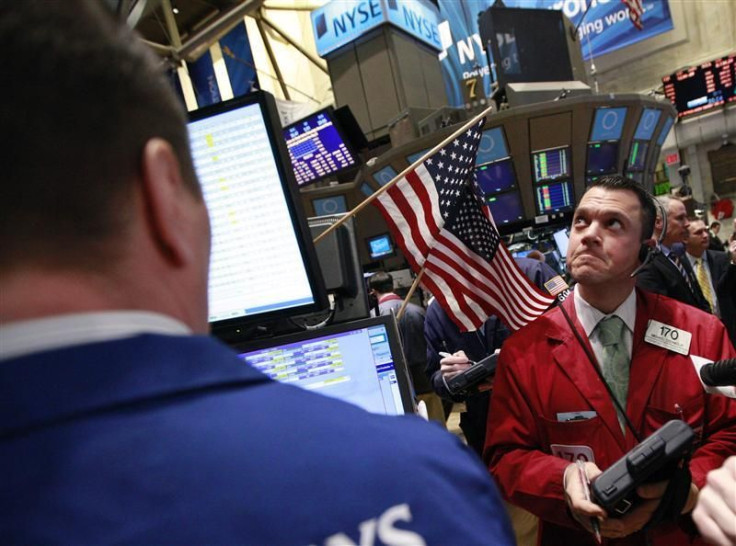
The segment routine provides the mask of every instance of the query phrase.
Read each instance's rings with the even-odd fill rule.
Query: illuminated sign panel
[[[312,23],[318,55],[324,56],[353,41],[381,24],[390,23],[437,50],[442,50],[438,27],[440,17],[437,8],[427,0],[333,0],[311,13]]]

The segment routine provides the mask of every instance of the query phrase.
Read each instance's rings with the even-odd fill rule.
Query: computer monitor
[[[209,280],[209,320],[214,333],[226,335],[249,323],[259,324],[290,314],[316,311],[327,306],[326,294],[309,233],[288,162],[288,157],[280,131],[279,120],[273,97],[263,91],[250,94],[191,112],[188,128],[194,164],[209,212],[212,232],[212,251]]]
[[[608,142],[589,143],[587,151],[586,174],[593,175],[612,174],[617,172],[618,168],[618,155],[619,141],[610,141]]]
[[[625,107],[617,107],[613,108],[605,107],[596,109],[590,136],[589,141],[596,142],[616,140],[620,141],[628,109]]]
[[[490,209],[495,224],[499,226],[513,223],[519,221],[524,220],[524,212],[520,196],[517,190],[509,192],[486,196],[486,202]]]
[[[313,240],[339,221],[344,222],[314,244],[317,257],[327,291],[334,297],[334,310],[331,321],[335,323],[367,317],[370,311],[357,244],[355,216],[343,220],[344,214],[326,215],[307,219]],[[318,318],[324,318],[321,313]]]
[[[391,256],[395,253],[394,246],[390,236],[388,233],[384,233],[378,235],[366,238],[366,242],[368,247],[370,258],[374,260],[380,259]]]
[[[300,187],[323,179],[332,175],[354,171],[359,166],[359,157],[336,119],[332,108],[328,107],[283,128],[283,138],[285,139],[296,181]]]
[[[648,145],[648,141],[642,141],[634,140],[631,146],[629,156],[627,163],[627,171],[643,171],[645,166],[647,155]]]
[[[570,177],[570,149],[568,145],[560,147],[536,151],[532,153],[533,173],[534,183],[541,183]]]
[[[653,108],[643,108],[635,133],[634,138],[636,140],[650,140],[652,137],[662,113],[661,109]]]
[[[567,229],[563,229],[557,231],[553,233],[553,237],[559,254],[565,260],[569,243],[569,233]]]
[[[388,165],[374,172],[373,176],[377,183],[382,186],[392,181],[398,174],[394,168]]]
[[[344,213],[348,211],[346,196],[344,195],[334,195],[332,196],[312,199],[312,204],[316,216],[321,216]]]
[[[476,158],[476,165],[485,164],[509,157],[502,126],[483,131]]]
[[[513,161],[509,159],[504,161],[481,165],[475,169],[476,176],[476,180],[484,195],[489,195],[513,189],[516,185],[516,179],[513,167]]]
[[[659,134],[657,138],[657,146],[661,147],[670,131],[674,122],[675,118],[671,117],[667,117]]]
[[[287,383],[327,396],[354,404],[370,412],[389,415],[399,415],[415,413],[408,373],[393,315],[370,318],[250,343],[235,345],[235,350],[246,363],[258,369],[276,381]]]
[[[534,188],[537,211],[540,214],[544,214],[568,211],[574,209],[574,197],[572,185],[569,181],[541,185]]]

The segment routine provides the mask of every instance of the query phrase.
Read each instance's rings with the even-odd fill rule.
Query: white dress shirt
[[[615,315],[622,319],[625,326],[623,333],[623,340],[629,357],[631,359],[633,343],[633,334],[636,317],[636,297],[635,290],[632,290],[628,297],[623,301],[621,305],[610,314],[606,314],[595,308],[583,299],[578,290],[573,290],[575,308],[577,317],[583,328],[589,340],[595,355],[599,363],[603,362],[603,346],[599,337],[599,332],[595,329],[600,321],[609,316]]]
[[[0,361],[38,352],[97,342],[116,340],[143,334],[180,335],[190,334],[191,330],[183,323],[171,317],[157,313],[141,311],[113,311],[109,312],[93,312],[61,315],[52,317],[7,323],[0,327]]]

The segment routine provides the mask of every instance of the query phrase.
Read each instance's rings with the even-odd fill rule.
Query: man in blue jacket
[[[414,417],[394,418],[370,414],[347,404],[275,382],[244,364],[228,349],[207,336],[208,216],[190,158],[184,115],[158,70],[161,65],[129,31],[114,22],[97,0],[7,2],[0,2],[0,56],[8,85],[2,86],[0,124],[7,137],[2,148],[3,196],[0,200],[0,295],[0,538],[10,544],[196,543],[217,544],[512,544],[510,528],[489,475],[453,437]]]

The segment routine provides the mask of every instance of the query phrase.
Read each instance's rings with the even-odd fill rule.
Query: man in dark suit
[[[271,380],[208,335],[207,297],[210,232],[208,213],[192,162],[184,112],[164,75],[164,64],[97,0],[0,2],[0,60],[9,85],[0,86],[0,126],[8,136],[1,149],[0,249],[0,538],[4,544],[399,544],[513,544],[513,536],[499,496],[485,468],[457,438],[414,416],[394,417],[369,413],[351,404]]]
[[[653,259],[640,271],[637,277],[637,286],[648,291],[664,295],[711,313],[710,305],[703,295],[689,261],[685,257],[685,251],[684,244],[687,239],[689,222],[684,204],[678,199],[668,197],[660,200],[665,208],[667,219],[666,230],[659,212],[656,220],[654,233],[656,238],[662,237],[659,248]]]
[[[736,344],[736,307],[733,302],[736,289],[733,274],[736,268],[729,253],[709,249],[709,235],[703,220],[698,219],[690,221],[688,229],[689,233],[687,245],[687,257],[694,271],[701,290],[711,306],[713,313],[719,316],[728,330],[732,342]]]

